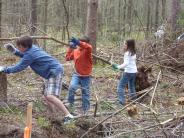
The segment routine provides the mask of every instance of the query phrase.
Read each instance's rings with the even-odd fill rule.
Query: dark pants
[[[90,84],[91,78],[89,76],[85,77],[82,77],[76,74],[73,74],[69,89],[68,99],[68,103],[69,101],[70,105],[73,105],[74,104],[74,100],[75,92],[78,88],[80,86],[81,86],[82,94],[82,107],[85,113],[88,109],[89,111],[90,105]]]
[[[123,74],[119,82],[117,90],[118,95],[118,99],[120,103],[120,104],[124,104],[125,102],[125,94],[124,90],[127,84],[128,84],[129,94],[130,98],[136,98],[135,85],[135,83],[136,73],[125,73],[127,72],[123,73]]]

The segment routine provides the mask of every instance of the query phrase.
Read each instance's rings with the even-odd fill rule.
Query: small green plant
[[[76,124],[75,126],[75,122],[70,122],[69,124],[65,124],[64,126],[64,130],[65,132],[68,136],[69,137],[76,137],[76,134],[78,130]]]
[[[67,130],[71,130],[76,129],[75,121],[71,122],[65,125],[65,129]]]
[[[114,109],[113,104],[107,101],[101,101],[100,103],[102,110],[113,110]]]
[[[49,120],[48,120],[44,117],[38,117],[37,121],[36,119],[38,125],[43,128],[49,128],[51,124],[50,124]]]
[[[21,111],[19,108],[13,105],[8,105],[5,107],[0,107],[0,114],[9,114],[7,113],[19,114]]]
[[[163,83],[161,85],[160,83],[160,88],[163,89],[165,89],[169,87],[169,84]]]
[[[34,104],[34,108],[36,112],[42,112],[46,110],[46,108],[43,103],[43,102],[37,100]]]

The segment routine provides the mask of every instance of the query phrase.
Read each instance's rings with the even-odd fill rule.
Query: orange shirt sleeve
[[[81,42],[80,40],[80,45],[79,46],[84,49],[87,49],[88,53],[92,53],[92,46],[89,44],[85,42]]]
[[[70,48],[68,48],[67,53],[65,59],[67,61],[73,60],[74,58],[74,50]]]

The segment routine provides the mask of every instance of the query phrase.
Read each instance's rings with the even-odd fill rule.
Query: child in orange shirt
[[[70,107],[73,107],[74,105],[74,100],[75,92],[79,86],[81,86],[82,92],[82,108],[85,114],[89,109],[90,107],[90,86],[91,78],[90,76],[92,72],[92,46],[89,44],[90,40],[87,36],[84,36],[84,37],[80,39],[72,38],[70,42],[70,47],[67,52],[66,57],[66,61],[74,60],[75,66],[74,68],[75,70],[73,74],[69,89],[68,100],[69,104],[70,102]],[[80,47],[77,47],[78,46]]]

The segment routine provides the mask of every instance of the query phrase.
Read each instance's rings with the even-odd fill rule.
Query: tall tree
[[[159,0],[156,0],[155,11],[155,32],[157,30],[159,23]]]
[[[172,32],[176,32],[177,27],[177,23],[179,12],[181,7],[180,3],[181,5],[181,0],[172,0],[171,7],[171,17],[170,15],[171,28]]]
[[[147,9],[147,16],[146,29],[146,39],[148,37],[150,26],[150,0],[144,0],[146,1]]]
[[[2,0],[0,0],[0,27],[1,25],[2,17],[1,19],[2,15]],[[2,34],[1,27],[0,29],[0,37],[2,37],[1,34]],[[1,51],[1,47],[0,49]]]
[[[44,9],[44,16],[43,29],[46,34],[47,32],[47,14],[48,4],[48,0],[45,0]],[[44,49],[46,49],[46,40],[44,40]]]
[[[162,20],[165,20],[166,16],[166,0],[162,0]]]
[[[31,24],[31,28],[30,32],[31,30],[30,35],[34,35],[36,31],[36,28],[33,26],[36,26],[37,22],[37,0],[31,0],[31,21],[30,19]]]
[[[2,14],[2,0],[0,0],[0,26],[1,26],[1,22],[2,18],[1,20]],[[1,28],[0,29],[0,38],[1,36]]]
[[[135,9],[132,9],[133,5],[133,1],[132,0],[128,0],[127,7],[127,21],[129,25],[129,36],[132,30],[132,11]]]
[[[121,6],[121,0],[119,0],[118,5],[118,34],[120,37],[121,29],[121,8],[122,4]]]
[[[123,11],[123,34],[124,38],[126,34],[126,10],[127,2],[128,1],[124,0]]]
[[[91,43],[93,47],[93,52],[95,55],[96,51],[96,46],[97,30],[97,14],[98,4],[98,0],[88,0],[88,4],[87,17],[86,31],[85,33],[89,38],[90,36]],[[94,62],[95,63],[96,63],[95,59]]]

